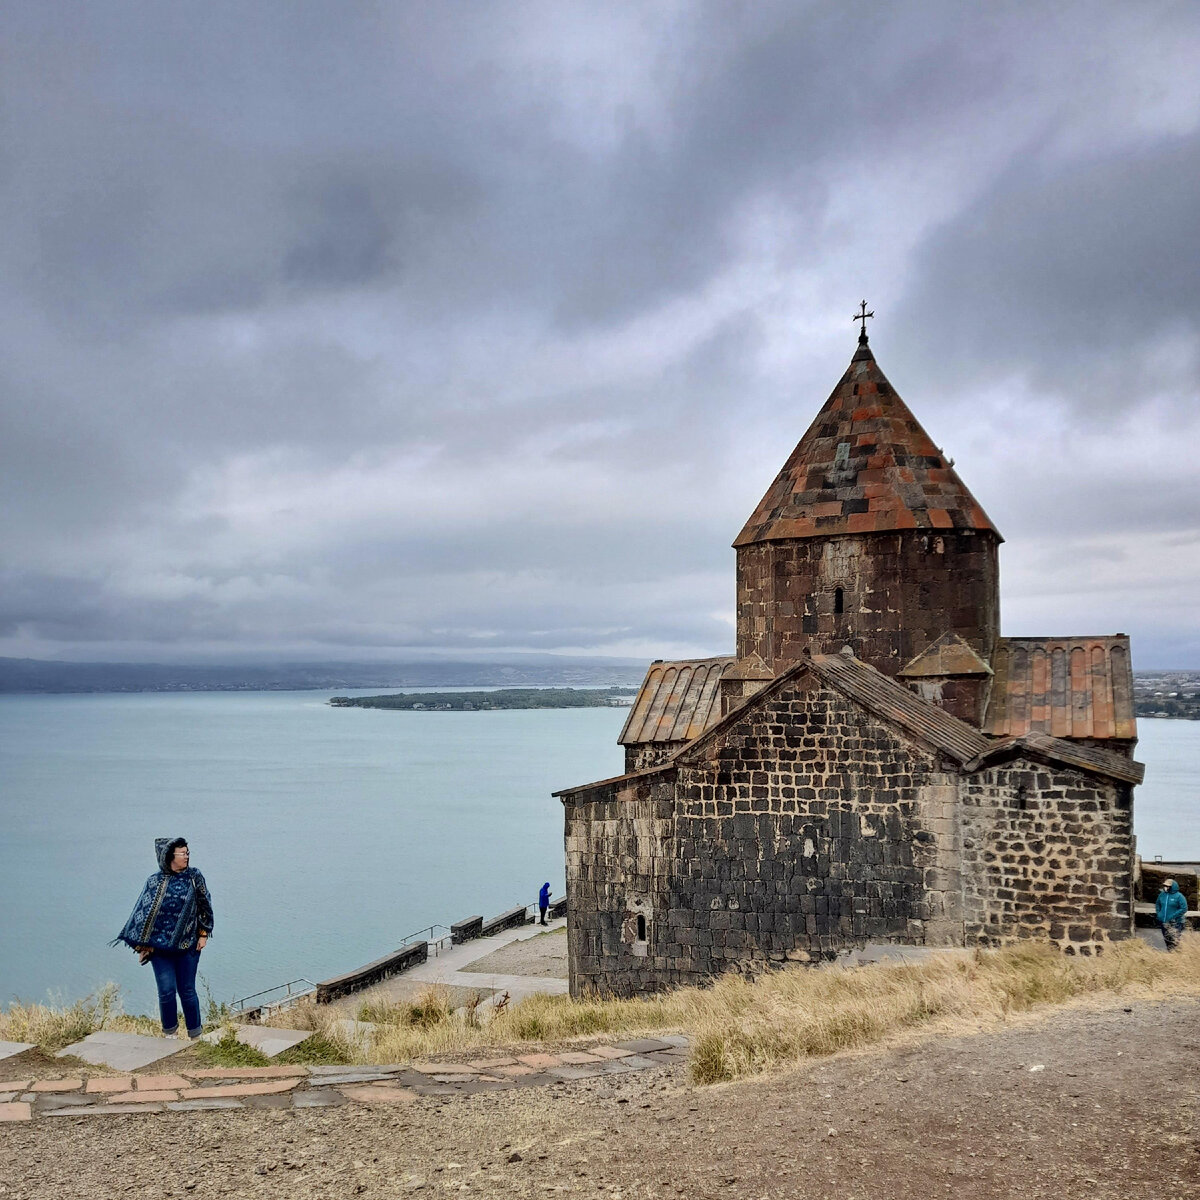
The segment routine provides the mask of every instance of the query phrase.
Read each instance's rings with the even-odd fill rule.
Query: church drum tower
[[[970,647],[985,673],[999,634],[998,547],[1003,538],[878,367],[868,343],[865,326],[851,364],[734,542],[737,555],[737,660],[759,658],[774,678],[796,663],[802,651],[826,654],[849,644],[858,657],[892,677],[941,637],[950,633]],[[963,717],[979,719],[974,705]]]

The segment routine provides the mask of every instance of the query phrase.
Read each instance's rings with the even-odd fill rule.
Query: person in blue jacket
[[[1172,951],[1177,948],[1184,928],[1187,906],[1187,902],[1174,879],[1167,879],[1163,883],[1156,900],[1156,919],[1162,932],[1166,951]]]
[[[190,865],[190,852],[185,838],[157,838],[154,843],[159,869],[148,878],[128,920],[113,944],[123,942],[137,952],[141,963],[151,962],[156,980],[162,1026],[165,1036],[177,1034],[179,1020],[176,1000],[178,996],[189,1038],[196,1039],[202,1034],[202,1023],[195,983],[200,955],[213,928],[213,906],[204,876]]]
[[[551,885],[547,880],[542,886],[539,893],[538,903],[540,914],[540,925],[547,926],[547,914],[550,902],[550,897]]]

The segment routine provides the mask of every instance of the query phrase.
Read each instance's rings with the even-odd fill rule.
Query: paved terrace
[[[564,995],[569,991],[567,977],[517,975],[472,970],[473,965],[498,950],[543,934],[565,929],[566,917],[550,921],[545,928],[536,924],[516,927],[485,938],[478,938],[456,946],[448,946],[426,962],[335,1002],[342,1009],[355,1008],[364,1002],[393,1001],[410,997],[413,983],[423,986],[435,984],[472,989],[486,998],[508,992],[513,1003],[536,993]]]

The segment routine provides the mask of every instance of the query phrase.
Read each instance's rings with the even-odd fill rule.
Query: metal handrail
[[[301,977],[232,1001],[230,1010],[235,1013],[244,1013],[251,1009],[266,1010],[282,1008],[317,990],[317,985],[306,978]],[[452,927],[439,923],[434,923],[401,938],[402,946],[418,940],[426,940],[434,956],[439,956],[443,949],[452,944]],[[253,1005],[248,1003],[286,988],[286,994],[278,1001]],[[296,984],[305,984],[304,989],[293,992],[292,987]],[[438,929],[445,931],[439,936],[435,936]]]
[[[232,1011],[240,1012],[252,1007],[279,1007],[298,999],[315,990],[316,984],[304,977],[299,978],[277,985],[232,1001],[231,1006]],[[272,1005],[250,1005],[248,1002],[286,988],[286,995]],[[306,984],[306,988],[293,993],[292,988],[293,984]]]
[[[411,934],[404,936],[401,940],[401,945],[405,945],[415,940],[422,939],[422,935],[428,933],[432,935],[436,929],[443,929],[449,932],[449,927],[443,924],[435,924],[419,929]],[[431,937],[422,940],[435,940]]]
[[[440,955],[441,951],[451,939],[450,927],[440,923],[436,923],[405,936],[401,941],[402,946],[416,940],[423,940],[427,941],[435,957]],[[438,928],[446,931],[440,936],[433,936]],[[426,933],[430,937],[425,937]]]

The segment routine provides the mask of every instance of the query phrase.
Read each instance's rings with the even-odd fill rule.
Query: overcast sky
[[[176,661],[203,655],[397,659],[417,649],[562,651],[650,657],[730,652],[733,642],[733,538],[843,372],[855,347],[852,310],[867,297],[877,360],[1002,532],[1003,632],[1011,635],[1131,633],[1135,667],[1200,665],[1200,11],[1190,3],[691,2],[401,3],[316,0],[145,3],[9,0],[0,13],[0,405],[0,655]]]

